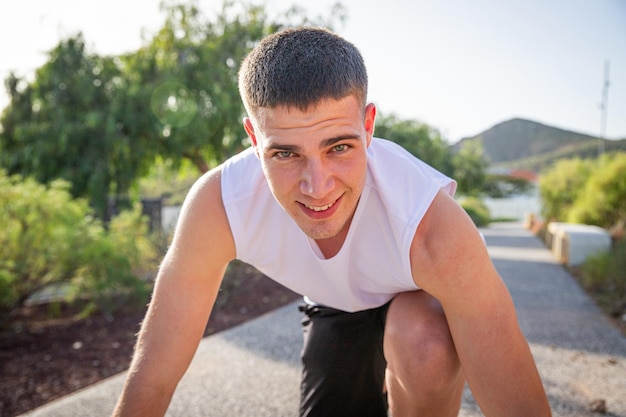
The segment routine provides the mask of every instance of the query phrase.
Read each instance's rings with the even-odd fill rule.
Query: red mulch
[[[59,318],[51,319],[49,305],[18,309],[6,329],[0,331],[0,417],[10,417],[18,415],[127,369],[130,363],[137,330],[146,310],[121,312],[108,316],[100,314],[81,320],[75,319],[76,312],[65,306],[54,314]],[[297,299],[299,296],[264,276],[249,266],[240,264],[234,266],[226,276],[217,302],[204,334],[209,335],[244,322]]]

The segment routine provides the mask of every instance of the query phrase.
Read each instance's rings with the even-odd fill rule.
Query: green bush
[[[575,158],[576,159],[561,160],[557,161],[552,168],[543,173],[540,178],[539,187],[542,204],[542,214],[545,219],[550,220],[559,220],[563,221],[567,216],[569,210],[576,200],[578,196],[582,191],[595,165],[594,161]]]
[[[587,160],[575,159],[558,161],[551,169],[542,174],[540,181],[540,193],[542,201],[542,213],[545,219],[577,223],[592,224],[609,229],[620,221],[626,221],[626,156],[625,152],[616,152],[595,160]]]
[[[463,199],[460,203],[477,227],[482,227],[488,225],[490,221],[491,217],[489,209],[481,199],[476,197],[468,197]]]
[[[110,312],[129,302],[140,306],[146,301],[150,289],[147,278],[156,268],[157,252],[153,243],[148,237],[148,221],[141,213],[140,206],[135,206],[132,210],[123,212],[111,220],[107,231],[102,228],[95,230],[91,240],[87,241],[84,248],[80,253],[80,262],[76,270],[69,295],[70,301],[87,300],[89,308]]]
[[[610,312],[623,310],[626,306],[626,240],[621,240],[616,243],[612,251],[597,254],[588,258],[581,268],[581,283],[585,289],[594,294],[597,301],[604,309]]]
[[[33,179],[6,175],[0,170],[0,231],[0,289],[0,319],[5,318],[7,314],[34,292],[54,283],[68,283],[71,289],[67,296],[69,302],[87,301],[90,309],[97,308],[112,310],[117,307],[117,302],[125,303],[129,300],[145,301],[149,290],[144,280],[138,278],[139,271],[149,269],[156,254],[147,236],[147,225],[137,208],[112,220],[108,232],[94,216],[86,200],[72,198],[69,192],[69,183],[57,180],[44,187]]]
[[[626,219],[626,153],[617,153],[611,155],[607,155],[597,161],[597,167],[587,181],[581,193],[579,193],[567,216],[567,222],[590,224],[608,228]]]

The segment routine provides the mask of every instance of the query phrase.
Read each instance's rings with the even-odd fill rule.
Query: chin
[[[326,227],[312,227],[306,228],[300,227],[305,233],[308,237],[314,240],[320,240],[329,239],[334,237],[338,235],[341,228],[339,227],[333,228],[329,228],[326,224]]]

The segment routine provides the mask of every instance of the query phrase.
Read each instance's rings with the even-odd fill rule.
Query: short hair
[[[239,73],[239,89],[242,100],[249,116],[255,117],[259,108],[273,108],[280,106],[295,107],[303,111],[325,99],[331,98],[339,100],[351,95],[355,96],[365,109],[367,95],[367,73],[363,58],[358,50],[353,44],[325,29],[301,27],[288,29],[275,33],[263,39],[247,56],[242,63]]]

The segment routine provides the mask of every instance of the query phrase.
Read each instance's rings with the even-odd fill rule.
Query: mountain
[[[538,172],[550,165],[557,159],[577,157],[585,158],[597,156],[600,143],[600,139],[589,135],[561,129],[532,121],[517,118],[500,123],[485,131],[475,136],[462,139],[453,146],[453,150],[457,151],[470,142],[477,142],[481,144],[487,157],[494,166],[512,168],[532,170]],[[617,150],[626,151],[626,139],[618,140],[605,140],[603,142],[605,152]]]

